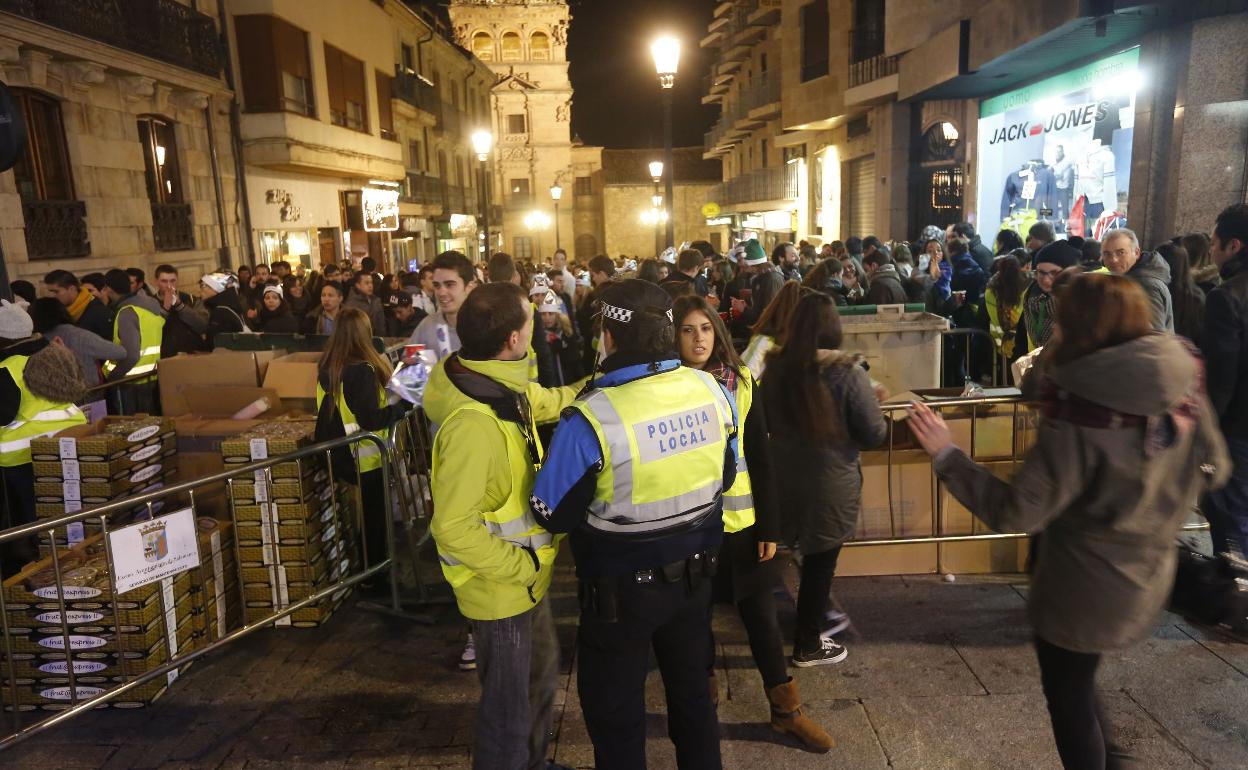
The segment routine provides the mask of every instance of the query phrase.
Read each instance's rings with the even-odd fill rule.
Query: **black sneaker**
[[[820,647],[804,650],[795,650],[792,660],[793,664],[798,667],[810,667],[841,662],[847,657],[847,649],[830,638],[820,638]]]

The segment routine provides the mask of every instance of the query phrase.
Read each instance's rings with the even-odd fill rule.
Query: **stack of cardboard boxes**
[[[50,519],[159,489],[176,474],[176,448],[173,422],[169,418],[140,416],[136,417],[107,417],[95,423],[72,427],[49,437],[36,438],[31,442],[36,500],[36,514],[39,519]],[[99,520],[87,520],[60,529],[54,533],[56,547],[76,545],[103,528]],[[145,515],[145,506],[137,509],[112,514],[109,521],[110,529],[130,522],[135,514]],[[53,544],[46,532],[40,535],[40,554],[47,557]]]

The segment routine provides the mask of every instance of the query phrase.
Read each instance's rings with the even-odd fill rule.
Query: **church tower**
[[[498,80],[491,93],[496,176],[491,183],[491,202],[503,208],[502,243],[496,234],[490,250],[505,250],[519,260],[548,261],[558,245],[575,258],[586,243],[579,231],[587,224],[577,212],[578,200],[591,191],[583,189],[594,177],[590,156],[573,146],[571,131],[572,88],[568,71],[567,44],[571,15],[566,0],[451,0],[449,11],[456,42],[493,68]],[[551,187],[560,186],[562,196],[557,205],[552,198]]]

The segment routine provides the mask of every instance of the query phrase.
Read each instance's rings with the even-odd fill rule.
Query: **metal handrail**
[[[5,662],[13,708],[14,732],[0,739],[0,752],[96,707],[200,658],[235,640],[248,635],[346,588],[357,584],[385,570],[390,574],[390,612],[401,615],[397,575],[394,569],[395,542],[391,517],[391,483],[397,466],[394,440],[362,432],[319,443],[288,453],[80,511],[0,531],[0,544],[45,532],[49,534],[71,706],[25,728],[21,726],[22,714],[5,595],[0,590],[0,631],[3,635]],[[331,489],[334,483],[331,451],[362,442],[374,444],[383,458],[381,465],[386,524],[387,557],[350,577],[342,577],[328,586],[269,615],[262,620],[247,624],[198,649],[177,657],[170,649],[170,660],[120,685],[80,701],[73,662],[63,577],[55,534],[58,528],[95,519],[100,519],[109,573],[109,588],[115,633],[120,647],[121,628],[115,570],[107,543],[109,515],[146,506],[150,514],[156,501],[187,493],[193,511],[195,489],[250,476],[275,466],[318,455],[325,455]],[[366,533],[361,532],[365,547],[363,556],[367,560]],[[124,654],[117,657],[124,673]],[[265,473],[266,483],[272,484],[272,476]],[[234,532],[234,544],[238,549],[238,533]],[[203,560],[201,553],[199,561],[202,580]],[[167,631],[168,619],[161,613]]]

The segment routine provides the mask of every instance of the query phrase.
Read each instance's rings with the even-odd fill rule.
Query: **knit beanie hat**
[[[280,285],[272,284],[264,286],[263,294],[275,293],[280,298],[284,298],[284,293],[282,288]]]
[[[29,358],[22,373],[23,380],[32,393],[43,398],[56,402],[72,404],[82,400],[85,395],[87,388],[81,368],[74,354],[65,346],[53,343],[47,345]]]
[[[1056,265],[1064,269],[1078,265],[1082,253],[1064,240],[1057,240],[1044,246],[1033,255],[1032,266],[1033,271],[1041,263],[1047,263]]]
[[[746,264],[750,266],[754,266],[768,262],[767,256],[761,245],[757,239],[751,239],[745,242],[745,252]]]
[[[0,299],[0,339],[19,340],[30,337],[33,333],[33,322],[30,315],[19,305]]]

